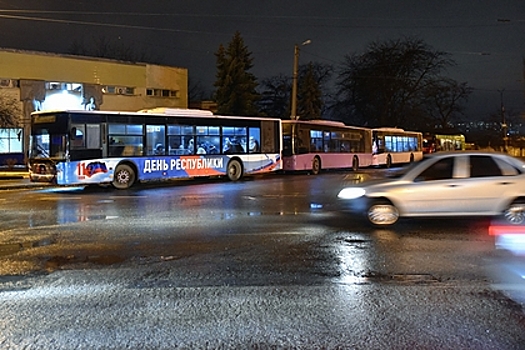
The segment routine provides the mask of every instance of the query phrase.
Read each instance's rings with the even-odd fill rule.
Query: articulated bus
[[[355,170],[361,167],[367,167],[372,164],[371,137],[371,130],[367,128],[348,126],[340,122],[320,120],[305,121],[293,120],[282,120],[283,142],[283,171],[309,171],[313,174],[317,174],[323,169],[338,169],[351,168]]]
[[[378,128],[372,130],[372,165],[377,166],[384,166],[389,167],[394,164],[407,163],[419,161],[423,158],[422,143],[422,132],[408,131],[397,128]]]
[[[464,134],[425,134],[423,141],[423,153],[432,153],[440,151],[460,151],[466,149],[466,142]]]
[[[138,181],[173,179],[207,176],[226,176],[233,181],[241,179],[243,175],[261,174],[280,170],[282,146],[280,119],[247,117],[219,116],[206,111],[161,108],[136,112],[83,111],[49,111],[32,113],[31,126],[31,143],[28,162],[31,182],[54,182],[59,185],[111,184],[118,189],[127,189]]]

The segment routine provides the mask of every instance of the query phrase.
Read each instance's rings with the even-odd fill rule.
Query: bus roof
[[[144,114],[148,114],[152,116],[163,117],[177,117],[175,116],[184,117],[201,117],[223,119],[240,119],[277,121],[281,119],[275,118],[248,116],[233,116],[215,115],[210,111],[194,109],[170,108],[158,107],[160,108],[146,109],[135,112],[133,111],[110,111],[98,110],[94,111],[78,110],[54,110],[36,111],[30,114],[35,115],[55,114],[62,113],[95,114],[118,115],[140,116],[144,116]]]
[[[368,129],[368,128],[357,126],[350,125],[346,125],[345,123],[339,121],[327,120],[318,119],[316,120],[282,120],[283,123],[307,124],[312,125],[333,126],[333,127],[357,129]]]
[[[382,131],[392,131],[401,132],[405,132],[405,130],[400,128],[394,127],[381,127],[377,128],[373,128],[373,130]]]
[[[214,114],[210,111],[206,110],[194,109],[172,108],[160,107],[150,109],[145,109],[138,111],[138,113],[159,114],[178,116],[199,116],[201,115],[210,116]]]

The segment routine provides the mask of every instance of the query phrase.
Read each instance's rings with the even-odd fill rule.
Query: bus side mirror
[[[76,138],[76,134],[77,130],[76,127],[72,127],[74,128],[71,128],[70,134],[70,138],[71,140],[75,140]]]

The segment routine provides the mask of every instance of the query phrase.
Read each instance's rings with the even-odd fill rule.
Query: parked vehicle
[[[159,108],[140,112],[90,111],[45,111],[32,113],[31,136],[31,148],[28,161],[31,182],[53,182],[59,185],[111,184],[118,189],[126,189],[140,181],[154,181],[216,176],[226,176],[233,181],[240,180],[243,176],[275,172],[281,169],[281,120],[273,118],[264,118],[214,115],[208,111],[181,109]]]
[[[512,224],[520,224],[525,222],[525,163],[521,160],[505,154],[488,152],[472,152],[443,152],[427,156],[424,160],[409,167],[395,177],[360,183],[343,188],[337,195],[344,207],[364,214],[372,224],[381,226],[395,224],[400,217],[484,216],[494,216],[503,215],[506,221]]]

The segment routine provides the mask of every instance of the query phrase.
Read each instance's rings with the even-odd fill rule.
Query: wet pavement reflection
[[[493,289],[502,291],[516,301],[525,305],[525,225],[510,225],[501,220],[493,220],[489,228],[489,234],[494,237],[494,242],[496,253],[489,261],[491,263],[486,267],[491,277],[494,281],[493,285]]]

